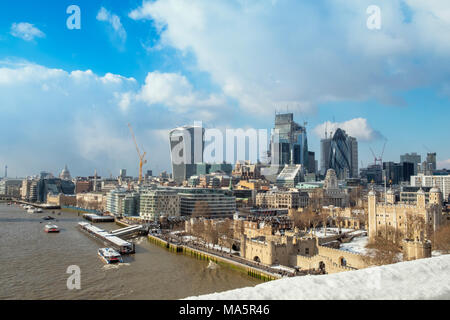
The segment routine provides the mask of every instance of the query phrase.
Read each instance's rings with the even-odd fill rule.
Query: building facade
[[[156,221],[163,216],[167,217],[180,216],[180,198],[176,190],[166,189],[168,190],[146,190],[140,193],[139,208],[139,213],[140,217],[146,220]]]

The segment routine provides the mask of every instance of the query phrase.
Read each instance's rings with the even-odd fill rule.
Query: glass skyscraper
[[[336,131],[333,137],[329,143],[329,148],[330,148],[328,152],[322,150],[322,154],[329,154],[328,164],[328,168],[334,169],[338,178],[343,179],[350,177],[358,177],[358,147],[356,138],[351,137],[346,134],[345,131],[339,128]],[[322,147],[326,145],[323,143]]]
[[[285,114],[277,114],[275,118],[275,130],[278,130],[279,141],[272,141],[272,152],[278,152],[279,160],[279,164],[283,166],[287,164],[292,165],[301,164],[304,168],[309,169],[309,160],[307,136],[306,128],[294,122],[292,113]]]

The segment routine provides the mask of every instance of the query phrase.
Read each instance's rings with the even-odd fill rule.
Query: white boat
[[[36,209],[32,208],[30,208],[26,211],[28,212],[26,213],[33,214],[37,212]]]
[[[44,211],[40,208],[37,208],[35,209],[36,213],[41,213]]]
[[[104,262],[108,264],[117,263],[122,263],[123,261],[120,253],[115,250],[111,248],[100,248],[98,251],[98,255],[101,257]]]
[[[44,229],[45,232],[50,233],[58,233],[60,231],[58,226],[50,224],[47,224]]]

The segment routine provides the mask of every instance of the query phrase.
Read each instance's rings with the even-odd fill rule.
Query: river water
[[[175,254],[148,242],[145,237],[136,240],[136,253],[125,257],[123,265],[105,265],[97,255],[97,250],[105,245],[78,230],[77,223],[84,220],[75,213],[62,212],[59,216],[48,211],[43,213],[29,214],[22,208],[14,205],[10,206],[0,203],[0,299],[173,299],[177,299],[256,285],[261,282],[236,271],[221,267],[208,269],[208,262],[202,261],[180,254]],[[70,265],[78,265],[81,270],[81,290],[69,290],[66,283],[70,275],[65,272]],[[41,218],[48,215],[54,216],[58,221],[53,222],[61,228],[60,234],[48,234],[43,231],[46,222]],[[120,228],[113,223],[102,223],[97,225],[107,231]]]

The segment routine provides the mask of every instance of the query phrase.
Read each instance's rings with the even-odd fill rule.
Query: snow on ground
[[[301,300],[318,299],[357,300],[372,299],[376,300],[443,299],[450,300],[450,254],[436,257],[406,262],[328,275],[310,276],[303,276],[291,278],[286,278],[265,283],[252,287],[239,289],[195,297],[191,297],[186,299],[222,300]]]
[[[369,237],[366,236],[362,237],[355,237],[351,242],[347,243],[343,243],[341,244],[339,249],[342,250],[358,254],[369,255],[371,250],[364,247],[368,244],[368,238]]]
[[[314,235],[315,235],[320,238],[325,237],[331,236],[339,234],[339,228],[331,228],[327,227],[326,230],[326,236],[325,233],[325,228],[318,228],[315,230],[313,230]],[[341,234],[346,233],[354,231],[354,229],[351,229],[341,228]]]

